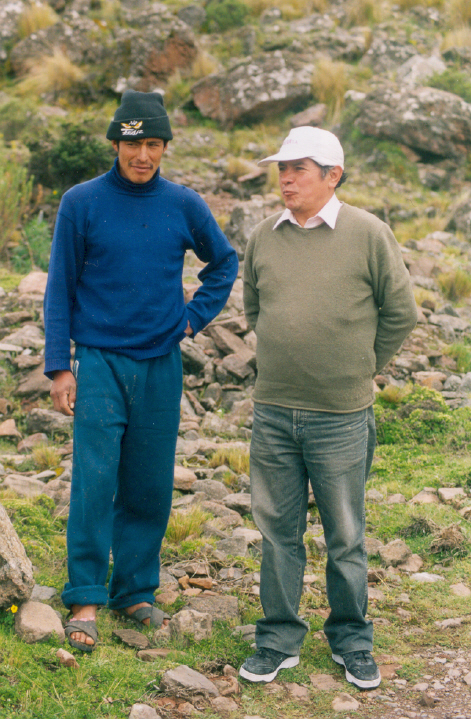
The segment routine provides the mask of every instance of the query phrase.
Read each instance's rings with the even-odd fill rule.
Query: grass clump
[[[471,47],[471,27],[467,26],[463,26],[448,32],[444,35],[440,48],[442,52],[452,48],[466,48]]]
[[[471,371],[471,346],[463,342],[455,343],[446,348],[446,354],[454,359],[456,363],[457,369],[460,373],[466,373]]]
[[[249,11],[247,5],[239,0],[209,0],[205,7],[206,11],[206,17],[205,28],[211,32],[224,32],[232,28],[242,26]]]
[[[427,83],[432,87],[450,92],[459,96],[469,103],[471,102],[471,80],[469,74],[462,71],[456,68],[448,68],[442,74],[435,73]]]
[[[71,62],[65,53],[57,47],[53,52],[53,56],[45,56],[29,64],[27,76],[18,84],[18,91],[21,95],[26,96],[34,95],[39,97],[46,96],[56,99],[64,93],[75,87],[84,77],[85,73],[81,68]]]
[[[460,28],[464,26],[471,25],[471,5],[468,0],[448,0],[447,7],[447,13],[451,26]]]
[[[234,448],[221,448],[214,453],[209,462],[210,468],[215,468],[226,464],[231,470],[238,474],[249,474],[250,468],[250,460],[248,451],[245,451]]]
[[[43,444],[39,444],[32,449],[32,455],[36,465],[40,471],[56,469],[60,462],[60,456],[56,448]]]
[[[21,241],[10,251],[10,265],[14,272],[26,274],[37,268],[43,271],[47,271],[49,262],[52,234],[51,229],[48,223],[39,217],[35,217],[28,222],[23,228]]]
[[[316,100],[327,105],[331,121],[335,122],[339,119],[344,103],[345,94],[348,88],[349,82],[348,66],[345,62],[326,59],[320,59],[316,65],[311,82],[312,91]]]
[[[471,295],[471,275],[465,271],[458,269],[447,273],[443,273],[438,276],[438,282],[443,293],[447,299],[453,302],[457,302]]]
[[[45,3],[38,3],[35,2],[25,7],[18,20],[18,33],[21,39],[23,39],[40,30],[51,26],[59,21],[59,17],[49,4]]]
[[[374,0],[348,0],[346,6],[347,22],[348,26],[374,25],[382,20],[384,11],[382,5]]]
[[[198,504],[187,509],[179,511],[172,511],[165,536],[168,543],[175,545],[179,545],[185,540],[199,538],[202,533],[204,523],[209,519],[210,515],[202,509]]]

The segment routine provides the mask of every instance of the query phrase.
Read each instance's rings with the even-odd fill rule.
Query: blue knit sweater
[[[121,177],[116,160],[113,168],[102,176],[74,187],[63,195],[57,218],[52,247],[44,309],[46,336],[46,374],[51,377],[55,370],[70,369],[70,338],[80,344],[121,353],[137,360],[166,354],[184,337],[188,319],[195,335],[210,322],[225,305],[237,274],[238,264],[236,253],[218,226],[207,205],[194,191],[166,180],[157,173],[148,183],[136,184]],[[191,301],[185,306],[182,282],[184,254],[190,249],[207,264],[198,275],[202,283]]]

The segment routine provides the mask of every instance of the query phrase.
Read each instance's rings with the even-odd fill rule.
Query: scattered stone
[[[198,672],[185,665],[181,665],[176,668],[168,671],[163,675],[161,682],[161,686],[163,690],[171,693],[183,698],[190,698],[196,695],[202,695],[205,697],[215,697],[219,696],[218,690],[214,683]]]
[[[294,683],[289,682],[285,683],[285,687],[289,694],[292,699],[301,702],[306,702],[310,701],[310,694],[308,688],[304,686]]]
[[[356,711],[360,708],[360,703],[350,695],[346,693],[340,693],[332,702],[332,706],[334,711],[338,712],[349,711]]]
[[[402,563],[397,565],[397,567],[400,571],[408,573],[416,573],[421,569],[423,565],[423,561],[420,556],[416,554],[412,554],[406,561]]]
[[[239,708],[238,704],[232,699],[228,697],[220,696],[211,700],[211,704],[213,708],[217,711],[224,713],[231,713],[237,711]]]
[[[406,503],[406,499],[403,494],[399,493],[397,493],[388,497],[387,502],[389,504],[401,504]]]
[[[16,427],[16,423],[14,419],[8,419],[0,423],[0,436],[9,437],[14,437],[21,438],[21,434]]]
[[[457,596],[462,597],[469,597],[471,594],[471,590],[464,584],[460,582],[461,583],[454,584],[450,586],[450,591]]]
[[[410,578],[415,581],[427,583],[433,583],[439,581],[443,581],[444,578],[440,575],[426,572],[412,574]]]
[[[18,288],[19,295],[27,294],[37,295],[44,295],[47,282],[47,272],[33,271],[23,278],[20,282]]]
[[[170,649],[164,648],[151,648],[138,651],[136,656],[142,661],[149,662],[153,662],[159,659],[166,658],[171,651]]]
[[[184,467],[180,465],[175,465],[174,472],[174,488],[181,491],[190,491],[192,487],[197,480],[196,474],[188,468]]]
[[[79,665],[74,656],[69,652],[63,649],[59,649],[56,653],[56,657],[60,660],[61,665],[72,668],[78,669]]]
[[[379,555],[379,548],[384,547],[384,543],[377,539],[373,537],[365,537],[365,549],[368,556],[375,556]]]
[[[212,627],[212,618],[210,613],[203,613],[196,610],[188,609],[184,609],[175,614],[170,621],[169,624],[171,635],[183,639],[189,635],[193,637],[194,641],[199,641],[211,637]]]
[[[144,704],[133,704],[129,715],[129,719],[160,719],[160,715],[158,715],[154,708],[148,705]]]
[[[410,500],[410,504],[438,504],[439,502],[437,491],[435,488],[426,487],[422,490]]]
[[[33,601],[28,601],[21,605],[18,611],[15,615],[15,631],[18,636],[28,644],[49,640],[55,635],[60,642],[65,642],[65,634],[60,619],[54,610],[49,605]]]
[[[365,493],[365,497],[366,501],[375,502],[383,502],[384,500],[384,494],[373,488],[369,490]]]
[[[45,602],[50,601],[53,597],[57,595],[57,589],[51,587],[43,586],[35,584],[32,591],[30,599],[33,601]]]
[[[16,450],[20,453],[28,453],[35,447],[42,444],[47,445],[49,441],[48,436],[44,433],[36,433],[24,438],[18,445]]]
[[[312,686],[316,689],[322,691],[336,691],[342,686],[340,682],[335,679],[332,675],[326,674],[311,674],[309,676]]]
[[[454,502],[457,499],[461,499],[467,496],[464,490],[460,487],[451,488],[447,487],[438,489],[438,495],[442,502],[449,504]]]
[[[368,600],[371,601],[384,601],[385,599],[385,594],[381,590],[374,588],[369,587],[368,590]]]
[[[53,410],[35,408],[25,417],[29,433],[43,432],[49,435],[57,431],[70,432],[73,424],[73,419]]]
[[[112,635],[117,638],[121,641],[128,646],[142,650],[147,649],[150,645],[148,638],[142,633],[132,629],[116,629],[118,630],[113,630]]]
[[[32,565],[4,507],[0,503],[0,608],[8,608],[15,604],[19,604],[30,598],[34,584]]]
[[[394,567],[405,562],[412,553],[410,549],[404,541],[396,538],[384,546],[379,548],[379,554],[384,567],[392,566]]]
[[[240,620],[238,601],[236,597],[230,595],[224,596],[218,595],[214,596],[208,595],[200,595],[189,600],[188,607],[204,614],[210,614],[214,619],[221,620]]]
[[[8,488],[16,492],[19,496],[31,498],[44,493],[45,487],[43,482],[32,477],[16,474],[12,474],[7,476],[6,476],[3,482],[2,488]]]
[[[462,616],[458,618],[451,618],[440,621],[435,621],[434,624],[441,629],[446,629],[461,626],[463,620]]]

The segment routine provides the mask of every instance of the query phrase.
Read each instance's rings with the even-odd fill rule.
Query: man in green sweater
[[[245,254],[244,302],[247,319],[257,336],[257,378],[254,393],[254,419],[251,452],[252,513],[263,537],[260,596],[265,616],[257,622],[256,636],[257,652],[242,665],[239,675],[251,681],[272,681],[280,669],[296,666],[308,625],[298,614],[306,556],[303,538],[306,527],[308,484],[310,480],[323,527],[328,553],[326,572],[327,594],[331,611],[323,627],[335,662],[345,667],[346,679],[362,689],[378,687],[382,678],[372,656],[373,626],[367,618],[367,560],[364,546],[365,526],[364,489],[372,462],[376,437],[373,410],[373,378],[386,365],[416,324],[417,312],[409,277],[391,228],[370,213],[339,201],[334,190],[345,180],[343,148],[334,134],[317,128],[303,127],[292,130],[277,153],[258,164],[278,163],[280,187],[286,210],[262,221],[252,233]]]

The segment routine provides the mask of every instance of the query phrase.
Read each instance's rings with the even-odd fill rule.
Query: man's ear
[[[335,188],[340,180],[342,176],[343,172],[343,169],[339,166],[335,166],[330,170],[329,181],[329,186]]]
[[[115,151],[118,152],[119,148],[119,143],[115,140],[111,140],[112,146]]]

